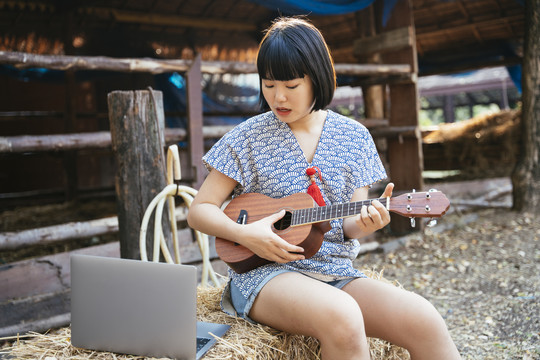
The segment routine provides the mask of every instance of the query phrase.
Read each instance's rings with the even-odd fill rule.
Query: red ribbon
[[[307,169],[306,170],[306,174],[310,177],[311,183],[308,188],[307,192],[314,200],[319,206],[326,206],[325,202],[321,192],[316,182],[316,177],[317,175],[322,182],[322,175],[320,169],[317,167],[312,167]]]

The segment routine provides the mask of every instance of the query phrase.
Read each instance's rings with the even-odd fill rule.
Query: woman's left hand
[[[350,219],[345,219],[347,223],[346,235],[351,238],[359,238],[370,234],[386,226],[390,221],[390,213],[383,204],[377,200],[373,200],[369,206],[364,205],[361,210],[360,214]],[[381,198],[391,197],[394,186],[394,183],[389,183],[381,196]],[[354,225],[354,230],[349,225]]]

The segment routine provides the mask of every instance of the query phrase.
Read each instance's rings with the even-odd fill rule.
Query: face
[[[286,81],[281,81],[266,79],[262,79],[262,92],[264,97],[270,108],[279,120],[288,124],[301,120],[308,120],[313,114],[311,110],[314,104],[314,99],[313,88],[310,77],[306,75],[304,77]]]

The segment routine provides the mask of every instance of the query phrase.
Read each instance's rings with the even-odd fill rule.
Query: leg
[[[323,359],[369,359],[369,352],[367,340],[365,333],[362,312],[356,301],[349,295],[341,290],[298,273],[291,272],[278,275],[265,285],[255,301],[249,315],[255,321],[289,333],[300,334],[314,337],[319,340]]]
[[[460,356],[451,338],[443,319],[434,307],[424,298],[416,294],[383,282],[371,279],[356,279],[342,289],[355,298],[363,312],[367,336],[380,338],[405,348],[410,352],[412,359],[460,359]]]

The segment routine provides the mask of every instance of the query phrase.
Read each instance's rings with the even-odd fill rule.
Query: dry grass
[[[507,176],[513,168],[519,151],[519,145],[521,110],[505,110],[497,113],[480,115],[468,120],[449,124],[441,124],[438,129],[424,136],[423,141],[426,146],[424,150],[426,158],[430,156],[429,152],[435,150],[437,146],[441,146],[443,153],[438,155],[440,161],[447,161],[456,166],[471,178],[481,178],[486,175],[493,176]]]
[[[302,360],[312,360],[320,358],[320,351],[318,341],[314,338],[284,333],[265,326],[248,323],[242,319],[229,316],[222,312],[220,308],[220,299],[224,287],[207,287],[198,289],[198,320],[228,324],[232,327],[223,338],[219,338],[217,343],[207,354],[205,359],[248,359],[281,360],[289,359]],[[95,359],[105,360],[112,359],[145,359],[140,357],[88,350],[72,347],[70,340],[70,327],[52,331],[46,334],[28,333],[25,338],[14,339],[14,344],[5,350],[13,357],[19,359],[74,359],[78,360]],[[377,339],[370,339],[370,347],[372,359],[377,360],[398,360],[410,359],[407,351],[401,348]],[[367,271],[368,276],[384,281],[382,273]]]

